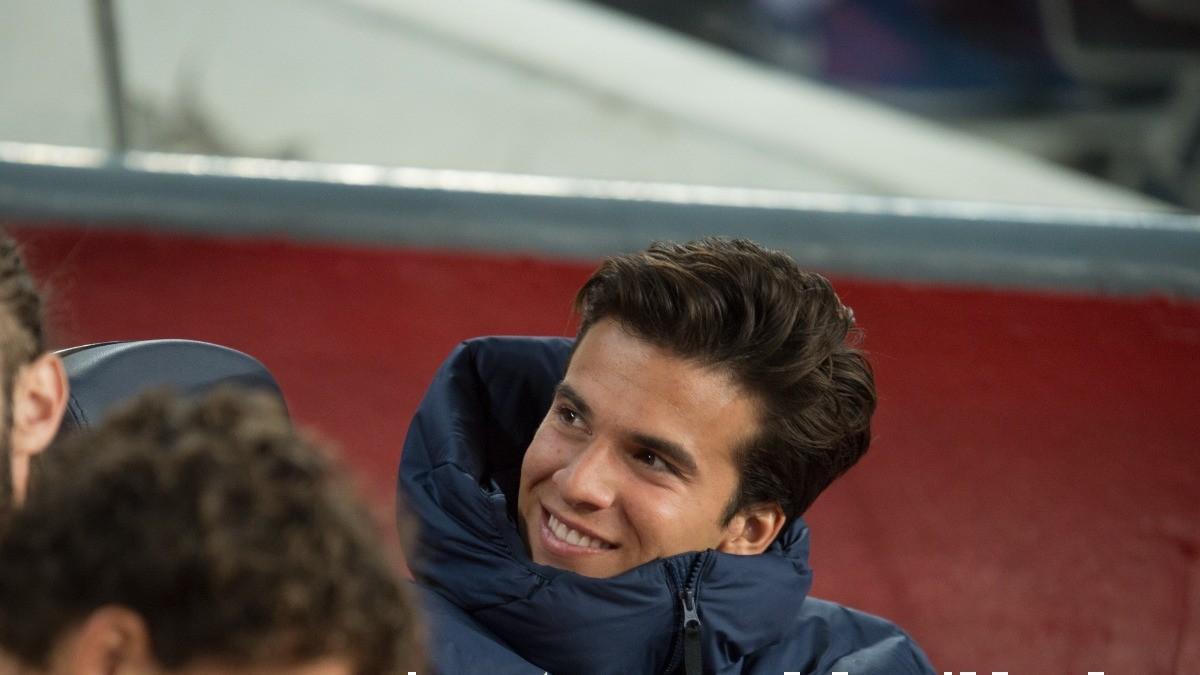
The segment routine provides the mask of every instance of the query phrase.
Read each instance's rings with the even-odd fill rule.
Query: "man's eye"
[[[664,461],[659,455],[652,451],[646,450],[638,450],[633,453],[633,457],[638,461],[657,471],[668,471],[674,473],[675,469],[672,465]]]
[[[571,427],[582,427],[582,418],[577,412],[570,408],[563,406],[561,406],[556,409],[556,415],[558,416],[559,420]]]

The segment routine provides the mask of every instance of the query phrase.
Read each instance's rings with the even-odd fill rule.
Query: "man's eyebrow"
[[[556,396],[567,400],[576,410],[580,414],[585,417],[592,417],[592,411],[590,407],[578,393],[568,384],[564,382],[560,382],[555,389]]]
[[[669,461],[685,476],[694,476],[699,470],[692,454],[679,444],[659,437],[634,431],[628,436],[632,443],[659,454]],[[564,381],[559,383],[555,390],[556,397],[564,399],[580,414],[586,418],[592,417],[592,410],[580,394]]]
[[[654,436],[636,432],[630,435],[631,441],[637,445],[653,451],[661,455],[675,465],[678,470],[686,476],[694,476],[697,472],[698,468],[691,452],[687,451],[684,447],[674,442]]]

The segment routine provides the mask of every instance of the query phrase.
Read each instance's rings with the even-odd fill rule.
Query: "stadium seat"
[[[70,394],[60,433],[92,426],[115,405],[149,389],[166,387],[188,395],[199,393],[221,384],[230,384],[270,392],[285,401],[280,387],[263,364],[247,354],[212,343],[178,339],[102,342],[64,349],[57,352],[63,360],[70,385]]]

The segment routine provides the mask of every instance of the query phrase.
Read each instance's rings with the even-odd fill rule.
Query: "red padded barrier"
[[[1058,675],[1200,673],[1200,423],[1194,411],[1200,401],[1200,303],[1159,298],[1126,299],[924,286],[839,279],[835,284],[860,321],[877,370],[881,400],[873,449],[863,463],[818,501],[811,513],[817,593],[893,618],[915,635],[941,670]],[[527,257],[71,229],[14,228],[34,271],[53,291],[53,320],[61,344],[149,337],[188,337],[226,344],[258,356],[278,376],[297,420],[338,441],[376,499],[390,504],[399,448],[412,411],[439,361],[458,340],[481,334],[570,334],[569,302],[592,265]]]

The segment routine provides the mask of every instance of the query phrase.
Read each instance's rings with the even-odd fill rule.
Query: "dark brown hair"
[[[1,318],[5,323],[0,331],[0,348],[3,352],[3,363],[6,379],[19,366],[31,360],[45,349],[45,339],[43,326],[41,297],[21,257],[18,245],[8,236],[0,231],[0,306],[4,311]]]
[[[41,484],[0,533],[0,648],[33,667],[44,667],[62,635],[104,605],[127,606],[145,619],[155,657],[164,668],[179,669],[200,658],[230,665],[291,665],[328,657],[345,658],[359,675],[380,675],[420,668],[415,614],[398,580],[394,564],[382,550],[373,521],[324,452],[293,430],[275,398],[224,389],[195,402],[159,392],[147,395],[92,430],[70,436],[48,452]]]
[[[852,312],[842,304],[828,281],[820,275],[804,271],[785,253],[766,249],[748,240],[712,238],[685,244],[658,242],[642,252],[607,259],[576,295],[575,306],[581,317],[580,340],[599,319],[612,318],[635,336],[690,361],[726,372],[758,403],[760,424],[756,435],[734,454],[740,471],[740,483],[722,519],[726,522],[744,507],[777,502],[789,519],[801,515],[827,486],[860,459],[870,443],[870,421],[876,402],[872,371],[864,355],[851,344],[857,337]]]
[[[3,415],[0,419],[0,511],[0,519],[12,507],[13,487],[10,440],[12,411],[11,407],[14,382],[17,370],[43,352],[45,348],[41,298],[23,261],[17,243],[0,230],[0,393],[3,397]]]

